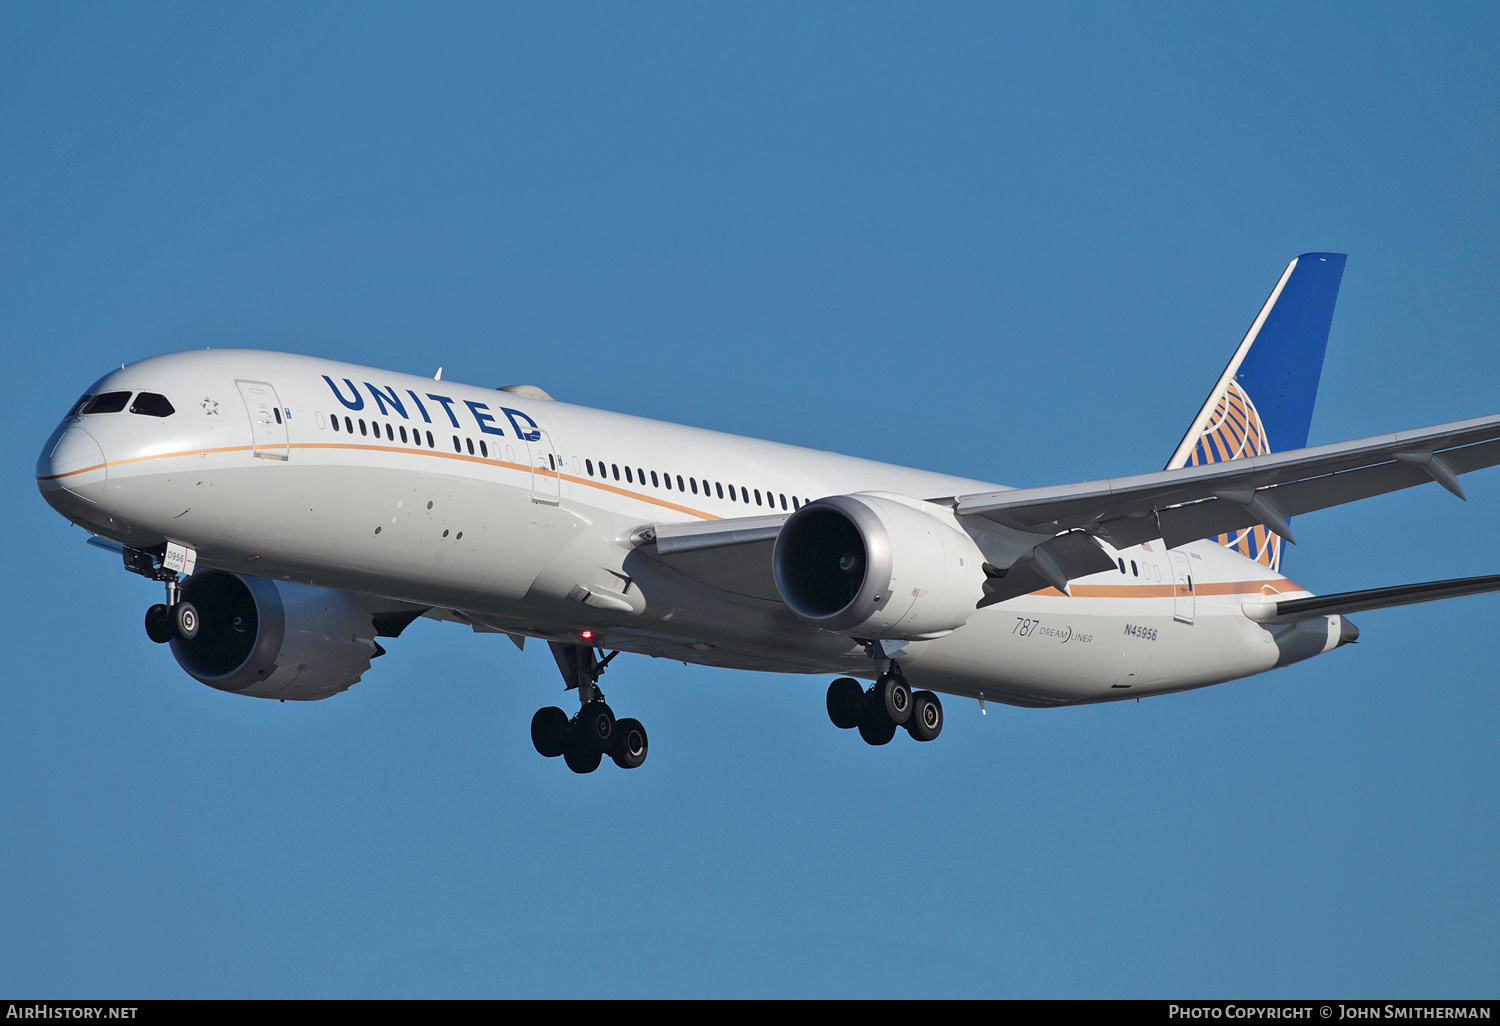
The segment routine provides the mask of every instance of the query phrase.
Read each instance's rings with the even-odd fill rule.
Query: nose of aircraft
[[[37,465],[38,486],[50,502],[65,498],[59,492],[65,492],[91,503],[97,503],[103,496],[107,474],[104,455],[98,441],[79,424],[70,424],[61,431],[55,442],[44,448]]]

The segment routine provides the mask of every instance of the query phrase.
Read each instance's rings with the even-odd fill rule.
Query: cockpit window
[[[85,394],[79,398],[71,409],[68,415],[70,417],[75,417],[79,415],[82,409],[93,397],[91,394]]]
[[[131,395],[130,391],[118,391],[99,394],[81,408],[80,413],[84,415],[104,413],[118,413],[125,409]]]
[[[162,418],[170,416],[176,411],[165,396],[156,393],[140,392],[130,407],[130,413]]]

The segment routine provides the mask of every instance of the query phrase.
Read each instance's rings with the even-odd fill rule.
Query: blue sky
[[[872,749],[826,722],[823,678],[732,673],[621,655],[605,680],[613,706],[651,730],[647,767],[580,778],[530,750],[528,719],[562,692],[546,649],[419,622],[352,692],[310,706],[251,701],[196,685],[139,626],[157,591],[90,547],[36,495],[32,468],[43,439],[85,384],[118,363],[189,347],[242,345],[315,354],[482,384],[532,382],[569,401],[1027,486],[1160,468],[1287,260],[1308,249],[1350,253],[1312,428],[1313,444],[1500,411],[1497,11],[1492,5],[82,5],[15,3],[0,6],[0,342],[6,359],[3,631],[10,670],[0,705],[0,992],[41,996],[1264,996],[1493,996],[1500,978],[1500,712],[1490,596],[1361,615],[1359,645],[1267,676],[1139,703],[1036,712],[952,701],[941,741]],[[1285,570],[1319,592],[1500,571],[1500,470],[1468,477],[1466,505],[1433,486],[1301,518]]]

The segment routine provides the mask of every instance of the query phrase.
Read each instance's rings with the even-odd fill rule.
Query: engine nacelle
[[[773,553],[773,571],[780,596],[796,614],[813,625],[842,634],[869,639],[918,640],[945,635],[966,622],[983,596],[983,556],[971,538],[960,528],[948,508],[887,493],[860,493],[814,500],[789,517],[780,530]]]
[[[212,570],[199,570],[183,583],[180,600],[192,603],[199,613],[199,629],[192,639],[173,638],[170,646],[177,661],[191,677],[216,689],[256,697],[290,700],[319,700],[355,685],[379,651],[372,614],[345,592]]]

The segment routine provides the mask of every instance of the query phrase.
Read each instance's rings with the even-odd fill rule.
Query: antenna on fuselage
[[[443,368],[440,366],[434,376],[434,380],[441,380],[441,376]]]

